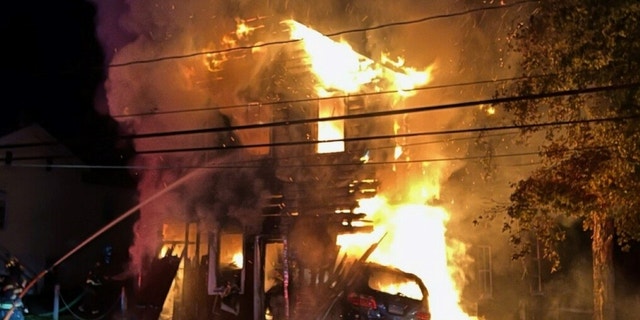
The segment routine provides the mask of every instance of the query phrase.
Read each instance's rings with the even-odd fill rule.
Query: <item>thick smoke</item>
[[[293,18],[325,33],[371,26],[464,10],[468,5],[462,2],[399,1],[392,8],[382,1],[346,2],[267,1],[259,4],[247,1],[97,1],[100,18],[98,32],[106,52],[109,64],[115,65],[132,61],[149,60],[224,48],[221,39],[235,28],[237,18],[265,17],[276,19]],[[121,121],[123,128],[132,133],[149,133],[229,125],[223,115],[212,112],[191,112],[163,114],[162,112],[252,102],[243,100],[237,93],[258,84],[251,83],[252,76],[264,67],[259,64],[240,70],[226,70],[221,76],[225,81],[212,82],[210,72],[204,65],[201,57],[111,67],[106,85],[109,113]],[[495,49],[502,27],[493,25],[495,19],[469,15],[419,24],[344,35],[355,49],[376,60],[385,52],[392,57],[403,56],[409,65],[419,68],[434,65],[434,78],[437,83],[453,83],[499,76],[496,71],[501,71]],[[132,251],[135,257],[157,250],[158,224],[171,219],[187,221],[194,215],[210,217],[250,208],[233,193],[215,192],[215,186],[203,191],[201,182],[211,180],[216,184],[237,179],[221,170],[213,170],[203,173],[153,204],[141,209],[141,218],[136,227],[136,242]],[[179,168],[206,165],[208,158],[224,161],[216,154],[194,156],[187,154],[151,155],[136,159],[136,164],[145,167],[170,167],[162,170],[141,170],[136,173],[140,176],[139,190],[141,199],[154,194],[171,184],[187,171]],[[406,120],[406,130],[423,131],[469,126],[473,124],[475,114],[466,110],[424,114]],[[135,141],[138,151],[162,149],[168,146],[200,146],[212,141],[224,141],[230,137],[210,134],[166,139],[139,139]],[[478,91],[472,88],[458,88],[447,91],[422,93],[406,101],[406,106],[451,102],[476,97]],[[434,143],[413,149],[412,158],[433,158],[464,154],[465,145]],[[432,165],[443,181],[457,170],[464,167],[464,162],[451,165]],[[270,62],[266,55],[260,62]],[[261,187],[249,182],[253,189]]]
[[[253,169],[215,169],[223,164],[239,163],[247,159],[243,151],[224,153],[210,151],[197,153],[178,152],[159,155],[151,153],[133,160],[140,169],[135,172],[139,180],[139,192],[141,202],[168,188],[173,189],[140,209],[140,217],[135,227],[135,239],[131,249],[132,271],[138,271],[147,259],[158,253],[161,238],[162,224],[199,221],[204,231],[212,231],[221,218],[235,218],[249,228],[261,223],[259,215],[266,188]],[[197,109],[214,105],[239,103],[234,94],[236,84],[245,78],[238,74],[225,75],[230,81],[220,82],[218,87],[209,86],[209,73],[201,58],[193,58],[109,68],[108,78],[105,84],[109,114],[120,121],[124,132],[138,134],[230,126],[232,121],[228,116],[216,111],[165,113],[176,111]],[[235,17],[242,13],[236,11],[238,3],[216,4],[205,1],[111,1],[97,3],[100,17],[98,32],[111,65],[129,61],[153,59],[215,49],[226,32],[235,28]],[[134,142],[138,152],[168,149],[198,147],[216,145],[235,145],[242,142],[231,133],[212,133],[166,138],[139,139]]]
[[[405,65],[422,69],[433,65],[432,84],[441,89],[425,90],[398,102],[399,108],[451,103],[491,97],[501,82],[459,85],[479,81],[496,80],[513,76],[513,58],[506,54],[505,35],[525,10],[518,6],[444,17],[449,14],[498,3],[483,1],[433,1],[395,0],[392,5],[387,1],[300,1],[278,0],[269,1],[139,0],[96,1],[100,18],[98,30],[110,67],[106,84],[108,113],[121,122],[123,131],[136,134],[219,127],[250,123],[250,119],[237,114],[209,111],[172,112],[249,103],[265,84],[251,81],[266,70],[274,59],[271,48],[260,48],[261,53],[237,52],[231,58],[249,59],[250,65],[228,63],[223,71],[214,71],[216,58],[200,55],[171,59],[164,58],[229,48],[222,40],[236,29],[237,19],[294,19],[326,34],[433,16],[443,17],[418,23],[344,34],[340,37],[348,41],[356,51],[378,61],[384,52],[391,57],[405,57]],[[510,190],[508,183],[517,181],[532,169],[530,157],[498,158],[493,155],[514,152],[513,135],[488,134],[480,138],[475,135],[450,134],[408,139],[402,142],[411,145],[409,159],[450,159],[450,161],[433,161],[419,170],[433,171],[427,176],[435,176],[442,187],[439,198],[429,200],[447,207],[452,214],[448,236],[466,243],[486,243],[493,246],[493,257],[508,257],[507,240],[497,237],[491,241],[473,236],[479,233],[472,222],[486,210],[507,199]],[[168,220],[185,221],[196,219],[207,222],[206,227],[213,228],[221,216],[234,216],[248,225],[259,222],[259,198],[267,189],[251,169],[237,170],[205,168],[158,201],[142,208],[132,252],[134,268],[139,267],[145,255],[155,254],[159,240],[158,225]],[[151,196],[177,181],[195,167],[204,167],[237,162],[245,158],[243,152],[235,153],[230,161],[218,151],[144,155],[134,161],[136,165],[166,169],[137,171],[141,199]],[[402,132],[424,132],[498,125],[508,121],[499,109],[494,115],[488,113],[490,105],[408,115],[399,123]],[[166,138],[137,139],[135,143],[137,151],[249,143],[258,137],[250,134],[210,133]],[[385,189],[395,189],[400,184],[410,185],[410,176],[398,178],[397,174],[392,177],[380,177]],[[512,267],[508,261],[499,261],[494,267]],[[130,61],[155,60],[150,63],[126,64]],[[284,40],[275,35],[262,41]],[[470,269],[468,277],[473,277],[474,271]]]

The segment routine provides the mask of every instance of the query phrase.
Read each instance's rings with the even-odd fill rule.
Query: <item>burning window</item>
[[[268,243],[265,245],[264,278],[264,289],[266,293],[270,289],[276,285],[281,284],[283,280],[283,242],[275,242],[273,243]]]
[[[383,54],[378,62],[357,52],[344,40],[336,41],[315,30],[293,20],[286,20],[281,23],[289,29],[291,39],[301,40],[301,45],[307,56],[303,60],[317,79],[315,91],[318,97],[323,98],[319,102],[319,118],[335,117],[345,115],[346,108],[344,99],[337,99],[347,94],[362,92],[379,92],[385,90],[394,90],[401,96],[407,96],[416,86],[428,83],[430,79],[431,67],[421,71],[414,68],[404,66],[404,58],[391,59],[387,54]],[[333,121],[319,121],[317,137],[320,142],[317,147],[317,153],[345,152],[344,137],[344,119]],[[325,99],[330,97],[336,97],[336,99]]]
[[[220,270],[238,270],[243,268],[243,239],[242,234],[222,234],[220,240],[220,251],[219,266]]]
[[[331,141],[329,142],[322,142],[317,145],[317,153],[344,152],[345,148],[344,139],[344,120],[335,120],[333,121],[322,121],[318,123],[318,141]],[[341,100],[337,99],[329,99],[327,100],[320,100],[318,108],[319,118],[325,118],[330,117],[343,116],[345,112],[345,107]]]
[[[239,294],[244,293],[244,276],[245,272],[244,267],[243,240],[243,235],[240,233],[221,233],[218,239],[218,245],[210,245],[210,258],[208,284],[208,292],[213,295],[218,294],[227,295],[231,292]]]

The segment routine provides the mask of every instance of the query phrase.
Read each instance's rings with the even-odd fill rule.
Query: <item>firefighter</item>
[[[21,320],[25,319],[25,315],[28,311],[25,307],[20,296],[23,291],[27,281],[22,276],[22,272],[20,264],[17,258],[13,257],[4,265],[7,273],[2,280],[2,289],[0,299],[0,319],[4,319],[7,315],[7,313],[11,312],[11,316],[7,319],[14,320]]]
[[[112,247],[108,244],[103,250],[101,258],[98,260],[90,270],[85,280],[85,295],[81,303],[78,308],[81,312],[93,315],[96,315],[105,311],[103,307],[107,282],[112,279],[108,273],[111,266],[112,254]]]

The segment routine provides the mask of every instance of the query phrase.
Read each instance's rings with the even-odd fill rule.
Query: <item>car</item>
[[[416,275],[396,268],[371,262],[357,263],[349,271],[345,280],[332,308],[331,319],[343,319],[347,320],[364,319],[395,320],[430,320],[431,316],[429,308],[428,291],[421,279]]]

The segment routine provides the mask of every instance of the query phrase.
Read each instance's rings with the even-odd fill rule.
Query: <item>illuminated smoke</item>
[[[234,45],[228,35],[236,30],[239,19],[259,18],[283,20],[293,19],[324,33],[328,33],[455,12],[482,5],[473,1],[394,1],[393,7],[386,1],[229,1],[114,0],[96,1],[99,17],[98,32],[109,64],[116,65],[139,60],[150,60],[229,48]],[[264,47],[250,52],[161,60],[155,62],[111,67],[105,84],[107,112],[120,122],[124,132],[137,134],[218,127],[248,123],[249,118],[212,111],[165,113],[169,111],[190,110],[251,103],[250,98],[268,84],[252,82],[273,63],[272,49]],[[416,24],[341,35],[355,50],[368,57],[403,57],[407,65],[425,68],[433,65],[433,78],[439,85],[508,77],[513,71],[505,69],[501,50],[507,26],[501,17],[506,12],[487,12]],[[234,170],[204,168],[196,178],[152,205],[142,208],[135,228],[136,238],[131,250],[133,268],[139,268],[144,258],[157,252],[159,223],[169,220],[186,221],[197,216],[205,222],[204,227],[214,226],[221,215],[233,215],[248,223],[260,223],[249,212],[259,212],[260,203],[247,200],[258,199],[267,189],[252,169]],[[426,176],[433,177],[443,190],[438,197],[426,201],[442,201],[454,215],[448,223],[449,237],[463,236],[465,242],[474,242],[471,220],[481,211],[507,195],[506,189],[483,188],[483,168],[463,161],[414,164],[411,169],[429,174],[415,175],[392,170],[382,177],[384,192],[412,197],[414,180]],[[135,165],[166,168],[161,170],[136,170],[141,200],[153,194],[175,181],[192,168],[228,162],[219,151],[151,155],[135,159]],[[398,140],[397,159],[408,162],[417,159],[458,158],[486,151],[471,140],[461,140],[459,135]],[[481,114],[477,110],[463,109],[414,114],[398,119],[397,128],[399,133],[467,128],[473,126]],[[247,144],[260,137],[251,134],[208,133],[167,138],[136,139],[135,146],[138,151],[231,144]],[[484,85],[444,87],[438,90],[425,91],[397,100],[397,108],[453,102],[491,97],[496,87]],[[516,179],[505,172],[495,173],[494,179]],[[249,59],[250,64],[231,64],[229,59]],[[246,159],[246,154],[238,152],[230,163]],[[275,36],[262,41],[284,40]],[[221,70],[217,69],[220,63],[226,64]],[[230,182],[235,188],[225,189]],[[229,192],[244,189],[245,193]],[[235,33],[236,38],[247,34]]]

